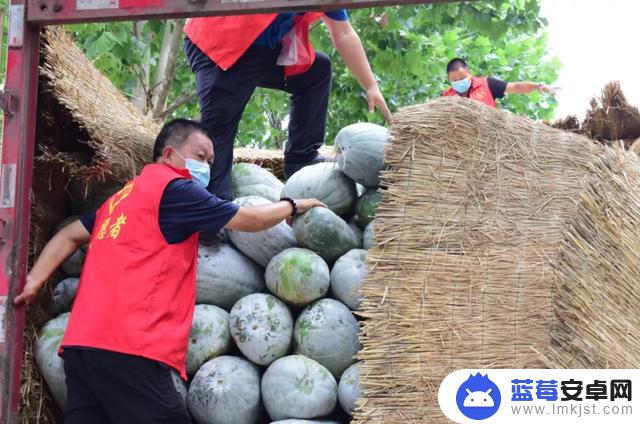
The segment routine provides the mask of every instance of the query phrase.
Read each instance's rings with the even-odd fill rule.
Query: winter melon
[[[300,170],[290,177],[285,185],[281,196],[297,199],[310,198],[315,198],[326,204],[328,208],[338,215],[346,215],[352,212],[355,205],[356,197],[356,190],[355,183],[352,181],[336,167],[335,163],[329,162],[325,162],[305,167]]]
[[[335,141],[337,152],[336,162],[339,168],[350,178],[368,188],[374,188],[380,185],[379,174],[385,167],[384,156],[385,150],[390,144],[390,139],[388,131],[385,127],[370,123],[358,123],[347,126],[338,132]]]
[[[281,301],[272,295],[259,293],[247,296],[239,300],[231,309],[229,319],[230,332],[236,344],[245,357],[256,364],[265,366],[288,353],[292,342],[293,320],[288,307]]]
[[[46,323],[42,329],[38,338],[35,344],[35,359],[41,374],[46,382],[58,406],[62,409],[64,409],[67,399],[66,379],[63,360],[59,357],[58,352],[69,319],[70,313],[65,313]]]
[[[269,171],[257,165],[249,163],[238,163],[233,166],[232,171],[232,183],[233,197],[236,198],[248,196],[259,196],[265,198],[274,202],[279,200],[281,191],[285,185]]]
[[[198,255],[196,286],[196,303],[215,305],[228,310],[241,298],[250,294],[264,291],[265,288],[263,270],[250,259],[230,245],[222,243],[211,243],[205,244],[201,243],[199,248]]]
[[[252,233],[233,230],[229,231],[230,238],[233,243],[238,249],[255,262],[265,268],[271,259],[276,255],[286,249],[297,246],[297,242],[295,236],[291,227],[283,220],[281,223],[264,231]],[[273,202],[264,198],[255,196],[237,198],[234,202],[241,206],[252,206],[272,204]]]
[[[359,362],[350,366],[347,370],[345,370],[340,379],[338,386],[338,396],[339,402],[343,410],[352,416],[357,406],[356,403],[357,399],[361,397],[360,376],[360,368],[363,363]]]
[[[324,416],[332,412],[337,402],[337,386],[336,381],[329,371],[317,362],[313,360],[300,355],[291,355],[274,361],[265,372],[261,384],[261,388],[264,405],[272,420],[281,420],[289,418],[311,419]]]
[[[77,291],[79,283],[79,278],[68,278],[58,283],[54,288],[52,292],[51,310],[55,315],[70,311],[72,307]]]
[[[205,362],[226,352],[230,344],[229,321],[229,314],[221,308],[211,305],[196,305],[193,319],[190,331],[186,362],[187,375],[194,375],[197,371]]]
[[[365,228],[375,217],[381,198],[381,194],[375,189],[370,189],[356,201],[356,212],[358,219],[357,221],[361,228]]]
[[[315,207],[305,212],[301,215],[295,218],[293,222],[293,230],[297,240],[300,245],[316,252],[331,265],[338,258],[350,250],[356,248],[360,247],[359,235],[341,218],[327,208]]]
[[[300,248],[290,248],[275,256],[266,268],[265,277],[268,289],[278,297],[288,303],[297,306],[303,306],[326,295],[330,286],[330,274],[329,267],[323,259],[311,250]]]
[[[322,299],[306,307],[299,316],[295,324],[294,333],[296,352],[307,357],[315,360],[325,367],[335,376],[340,376],[345,369],[355,362],[355,357],[360,347],[358,338],[359,330],[359,324],[353,315],[345,305],[335,299]]]
[[[366,227],[363,233],[363,248],[367,250],[371,248],[373,244],[374,230],[374,224],[375,223],[371,222]]]
[[[202,424],[251,424],[257,422],[260,414],[260,377],[258,367],[241,358],[230,356],[222,356],[206,362],[196,374],[189,388],[188,401],[189,409],[196,422]]]
[[[80,277],[85,259],[88,245],[84,245],[79,248],[61,264],[61,268],[68,277]],[[57,225],[55,231],[56,233],[68,225],[76,221],[81,217],[77,216],[70,216]]]
[[[188,400],[188,388],[187,384],[174,369],[171,369],[171,377],[174,384],[175,388],[179,395],[184,405],[185,409],[189,408],[188,407],[187,398]]]
[[[359,310],[361,298],[360,291],[362,284],[367,273],[366,260],[366,255],[367,251],[363,249],[353,249],[338,259],[331,270],[331,292],[333,297],[343,303],[352,310]]]
[[[362,247],[363,239],[364,233],[363,235],[363,230],[361,230],[357,223],[352,220],[352,221],[348,223],[348,225],[353,231],[356,237],[357,242],[357,246],[358,248]]]

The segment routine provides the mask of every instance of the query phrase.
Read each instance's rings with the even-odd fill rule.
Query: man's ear
[[[173,148],[170,146],[165,146],[162,151],[162,155],[158,160],[159,162],[167,164],[170,164],[173,156]]]

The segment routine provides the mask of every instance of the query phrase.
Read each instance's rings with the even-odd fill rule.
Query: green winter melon
[[[275,256],[269,263],[265,272],[265,278],[268,289],[278,297],[288,303],[297,306],[303,306],[326,295],[330,286],[330,274],[329,267],[323,259],[311,250],[300,248],[290,248]]]
[[[374,224],[375,223],[371,222],[366,227],[363,233],[363,241],[362,239],[363,248],[367,250],[371,248],[373,244],[374,230]]]
[[[236,198],[250,196],[259,196],[275,202],[279,200],[284,184],[269,171],[257,165],[249,163],[238,163],[233,166],[232,171],[232,183],[233,197]]]
[[[382,195],[375,189],[370,189],[356,201],[356,212],[358,219],[357,221],[361,228],[365,228],[375,217]]]
[[[198,424],[253,424],[259,420],[261,400],[260,389],[260,374],[257,366],[242,358],[230,356],[221,356],[207,362],[199,369],[190,385],[188,397],[189,410]]]
[[[64,410],[67,399],[66,378],[64,370],[64,363],[58,352],[69,319],[70,313],[65,313],[47,322],[43,327],[35,344],[35,349],[34,354],[36,363],[40,372],[48,386],[55,401],[60,408]]]
[[[80,277],[86,255],[88,244],[85,244],[79,248],[61,264],[61,268],[68,277]],[[70,216],[57,225],[55,231],[57,233],[63,228],[79,219],[79,216]]]
[[[233,244],[244,254],[264,268],[273,257],[284,250],[298,245],[292,228],[283,220],[280,224],[263,231],[250,233],[234,230],[229,230],[229,236]],[[264,198],[255,196],[237,198],[234,202],[241,206],[254,206],[272,204],[273,202]]]
[[[193,319],[190,331],[189,338],[186,361],[187,375],[194,375],[205,362],[226,352],[230,345],[229,320],[229,314],[219,307],[211,305],[196,305]]]
[[[344,174],[331,162],[323,162],[303,168],[290,177],[285,185],[281,196],[295,199],[314,198],[319,200],[326,204],[328,208],[338,215],[346,215],[352,213],[356,199],[356,188],[355,183]]]
[[[58,283],[54,288],[52,292],[51,309],[52,312],[57,315],[71,310],[77,291],[79,283],[79,278],[68,278]]]
[[[240,298],[250,294],[264,291],[265,287],[263,270],[249,258],[228,244],[217,242],[212,243],[201,243],[199,247],[198,256],[196,284],[196,303],[216,305],[228,311]]]
[[[380,185],[379,174],[386,166],[384,160],[385,149],[391,144],[388,130],[380,125],[369,123],[355,123],[340,130],[335,139],[335,144],[337,151],[336,161],[339,168],[350,178],[368,188],[376,188]]]
[[[325,416],[334,410],[337,400],[337,386],[336,381],[329,371],[317,362],[313,360],[300,355],[291,355],[274,361],[265,372],[261,384],[261,389],[264,405],[272,420],[281,420],[294,418],[303,419],[311,419]]]
[[[306,307],[299,316],[294,327],[295,352],[315,360],[325,367],[336,377],[341,375],[344,370],[354,363],[360,347],[358,336],[359,332],[359,324],[349,309],[339,301],[332,299],[322,299]]]
[[[293,326],[293,319],[287,306],[275,296],[260,293],[247,296],[239,300],[230,311],[229,322],[230,332],[236,344],[245,357],[255,364],[266,366],[275,360],[286,355],[289,351],[292,342]]]
[[[341,218],[327,208],[316,207],[307,211],[294,219],[293,224],[293,230],[297,240],[300,245],[314,251],[320,255],[327,263],[331,264],[338,258],[350,250],[356,248],[360,247],[361,241],[358,234]]]
[[[345,370],[340,379],[338,386],[338,396],[339,402],[343,410],[352,416],[356,408],[356,402],[362,395],[360,383],[360,368],[363,363],[359,362],[350,366],[347,370]]]
[[[353,249],[338,259],[331,270],[331,292],[333,297],[343,303],[352,310],[357,311],[360,307],[361,298],[360,291],[363,282],[367,274],[366,256],[367,251],[363,249]]]
[[[353,231],[356,237],[357,244],[357,248],[361,248],[363,241],[363,236],[364,236],[363,232],[355,221],[358,221],[356,220],[352,220],[352,221],[348,223],[348,225]]]

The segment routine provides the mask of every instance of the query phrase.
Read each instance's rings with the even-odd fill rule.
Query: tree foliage
[[[484,0],[473,2],[411,5],[349,11],[350,21],[360,36],[383,93],[392,109],[436,98],[447,86],[445,67],[450,58],[459,56],[467,59],[474,74],[492,76],[508,81],[529,80],[553,83],[557,78],[559,60],[547,56],[546,47],[545,20],[540,17],[540,0]],[[128,22],[68,25],[66,29],[72,32],[77,43],[98,68],[102,71],[148,116],[160,119],[175,117],[199,117],[199,108],[194,94],[195,82],[182,49],[181,21]],[[368,114],[363,91],[340,59],[324,25],[313,26],[312,38],[317,49],[326,53],[332,58],[334,74],[327,132],[327,143],[331,143],[339,128],[357,121],[383,122],[380,114]],[[289,107],[288,94],[279,91],[258,89],[245,110],[236,141],[237,145],[263,147],[281,147],[286,139],[286,125]],[[552,98],[534,93],[528,95],[513,95],[500,102],[502,108],[537,119],[551,119],[556,105]],[[174,55],[175,67],[167,66],[167,54]],[[177,43],[178,49],[170,50]]]

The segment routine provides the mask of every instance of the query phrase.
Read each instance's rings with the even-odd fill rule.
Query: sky
[[[556,96],[559,103],[556,114],[557,119],[573,113],[583,118],[590,99],[599,92],[608,81],[619,80],[629,102],[640,107],[640,31],[640,0],[542,0],[542,15],[548,19],[549,52],[559,57],[563,65],[558,81],[552,85],[559,89]]]

